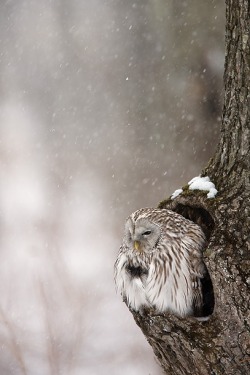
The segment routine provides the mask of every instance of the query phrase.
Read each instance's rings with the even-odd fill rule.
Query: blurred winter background
[[[161,373],[149,346],[116,292],[113,283],[113,266],[123,232],[124,219],[133,211],[142,206],[153,206],[200,173],[215,149],[220,123],[224,53],[224,1],[116,0],[1,0],[0,7],[0,159],[0,234],[0,374],[29,375],[108,375],[157,375]]]

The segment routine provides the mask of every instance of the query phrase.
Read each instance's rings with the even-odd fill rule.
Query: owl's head
[[[125,225],[125,241],[128,247],[132,250],[138,253],[148,253],[152,252],[157,245],[160,239],[161,234],[161,230],[159,225],[153,222],[146,218],[139,218],[135,221],[129,217]]]

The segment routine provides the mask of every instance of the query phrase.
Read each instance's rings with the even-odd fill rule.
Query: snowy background
[[[218,0],[211,1],[127,0],[2,0],[0,4],[0,285],[0,375],[6,375],[157,375],[161,373],[151,350],[129,312],[116,294],[113,282],[113,266],[123,232],[124,219],[133,211],[143,206],[156,206],[158,202],[199,174],[214,151],[219,132],[224,54],[224,3]]]

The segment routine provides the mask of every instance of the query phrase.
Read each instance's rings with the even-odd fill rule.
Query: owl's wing
[[[183,247],[187,249],[189,266],[190,275],[192,290],[192,314],[195,316],[202,316],[203,314],[204,301],[203,294],[203,284],[204,278],[207,274],[207,270],[203,261],[202,254],[206,245],[206,238],[201,228],[196,225],[192,224],[186,227],[186,232],[181,240]]]
[[[121,246],[120,249],[118,256],[114,265],[114,278],[117,291],[121,294],[124,299],[125,295],[125,291],[126,277],[126,266],[128,262],[128,260],[126,254],[126,248],[123,247],[125,246]]]
[[[170,311],[182,316],[188,315],[192,313],[192,286],[188,261],[186,257],[180,256],[177,252],[172,253],[164,247],[155,251],[149,270],[149,273],[146,286],[146,294],[149,301],[159,312]]]

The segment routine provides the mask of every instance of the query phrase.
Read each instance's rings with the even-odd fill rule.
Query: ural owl
[[[202,259],[202,250],[205,246],[206,242],[205,236],[201,228],[193,222],[174,212],[166,209],[144,208],[138,210],[129,216],[125,224],[125,233],[118,257],[115,263],[115,281],[118,290],[130,308],[137,311],[147,307],[155,308],[158,313],[168,311],[182,317],[191,315],[202,316],[202,308],[203,302],[201,280],[207,271]]]

